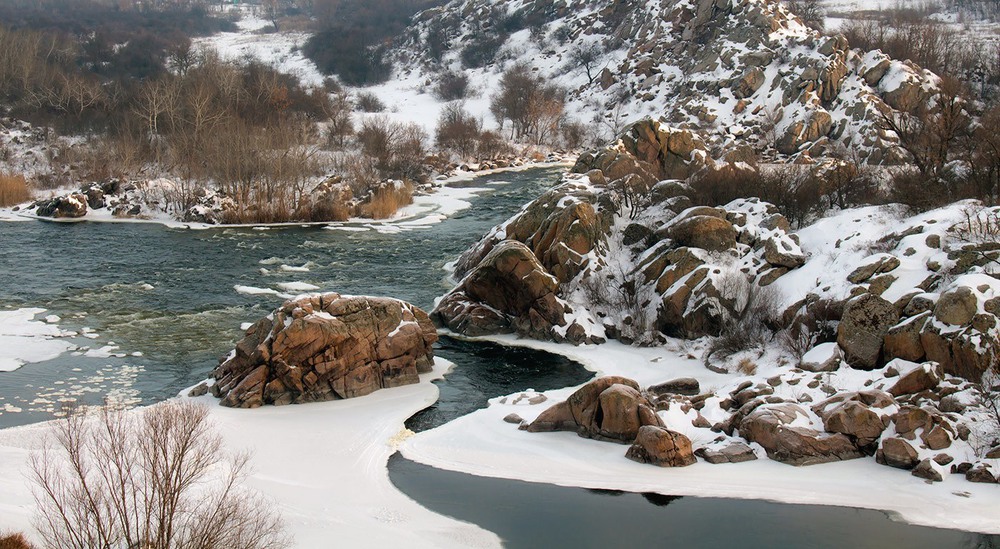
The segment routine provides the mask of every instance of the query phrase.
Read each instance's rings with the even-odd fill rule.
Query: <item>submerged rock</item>
[[[332,292],[288,301],[270,315],[251,326],[230,356],[212,374],[218,381],[211,389],[224,406],[251,408],[267,404],[282,405],[362,396],[382,388],[388,388],[419,382],[418,372],[429,371],[433,363],[432,345],[437,339],[436,331],[425,312],[414,306],[396,299],[373,297],[346,297]]]

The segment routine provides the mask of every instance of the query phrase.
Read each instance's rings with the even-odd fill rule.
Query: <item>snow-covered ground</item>
[[[847,506],[888,511],[914,524],[1000,534],[995,512],[1000,506],[1000,493],[995,485],[971,484],[961,475],[947,476],[943,482],[933,484],[896,469],[876,464],[871,458],[803,467],[795,467],[767,459],[759,446],[756,450],[761,460],[735,464],[713,465],[703,461],[684,468],[662,468],[635,463],[623,457],[627,446],[582,438],[571,432],[527,433],[502,419],[513,412],[530,421],[554,403],[566,399],[575,387],[546,392],[547,402],[533,405],[526,399],[495,397],[489,407],[405,440],[399,449],[406,458],[439,468],[484,476],[589,488],[695,496],[763,499],[790,503]],[[501,337],[487,338],[505,344],[526,346],[561,354],[578,361],[602,375],[621,375],[635,379],[642,386],[678,377],[695,377],[706,388],[720,388],[737,378],[708,371],[700,362],[663,348],[636,348],[612,342],[596,347],[578,347]],[[686,416],[673,411],[659,413],[669,428],[692,437],[695,445],[707,442]]]
[[[222,408],[214,397],[201,398],[211,408],[213,420],[231,448],[252,450],[254,471],[249,484],[275,502],[297,547],[325,547],[331,544],[348,547],[499,547],[500,541],[495,535],[476,526],[438,515],[424,508],[396,490],[389,480],[386,463],[400,441],[405,438],[404,419],[435,401],[439,390],[430,381],[440,377],[452,365],[438,358],[432,373],[422,375],[418,384],[381,391],[360,398],[299,406],[247,410]],[[32,450],[40,447],[48,429],[47,423],[0,430],[0,528],[31,533],[32,494],[26,475]]]
[[[305,58],[299,49],[311,35],[305,32],[273,32],[272,23],[259,17],[248,7],[240,11],[241,17],[237,22],[238,31],[226,32],[195,40],[193,45],[217,52],[222,59],[240,61],[247,58],[256,59],[283,72],[298,77],[304,86],[321,87],[326,77],[318,71],[314,63]]]

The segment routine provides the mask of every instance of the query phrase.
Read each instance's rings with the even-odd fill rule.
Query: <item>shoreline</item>
[[[415,195],[411,204],[402,207],[390,217],[385,219],[351,218],[345,221],[312,221],[269,223],[213,224],[181,221],[167,217],[166,213],[156,217],[115,217],[105,210],[94,216],[91,209],[85,216],[78,218],[51,218],[15,211],[11,208],[0,208],[0,222],[41,222],[69,224],[90,222],[97,223],[120,223],[157,224],[170,229],[195,230],[228,229],[254,229],[259,230],[312,227],[351,230],[376,230],[380,227],[397,227],[403,225],[407,230],[439,222],[470,206],[464,199],[491,189],[448,186],[452,184],[474,181],[481,177],[539,169],[570,168],[574,162],[562,160],[551,162],[527,162],[521,165],[470,172],[461,172],[433,181],[433,191],[423,195]],[[452,196],[441,192],[449,189],[453,191]]]
[[[908,524],[1000,535],[1000,526],[995,519],[995,511],[1000,505],[1000,492],[995,485],[970,483],[959,475],[950,475],[941,482],[932,484],[898,469],[876,464],[872,457],[800,467],[783,464],[760,455],[758,461],[715,465],[700,460],[692,466],[680,468],[660,468],[633,462],[623,457],[627,446],[582,438],[571,432],[528,433],[502,421],[508,413],[518,413],[528,421],[577,389],[573,387],[545,392],[548,402],[533,406],[503,404],[500,397],[492,398],[488,407],[407,439],[399,449],[404,458],[432,467],[480,476],[592,489],[655,492],[666,495],[750,499],[805,505],[825,505],[881,511]],[[686,359],[665,348],[631,348],[616,342],[580,347],[521,339],[511,336],[488,336],[477,338],[457,337],[470,341],[483,341],[547,351],[572,359],[598,375],[621,375],[638,379],[641,386],[662,379],[689,376],[698,378],[706,388],[722,379],[736,379],[740,376],[716,374],[704,368],[699,361]]]

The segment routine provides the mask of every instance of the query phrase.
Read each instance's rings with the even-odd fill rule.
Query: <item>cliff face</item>
[[[542,75],[569,88],[569,111],[615,138],[625,123],[646,116],[660,118],[675,127],[697,129],[712,146],[746,145],[794,156],[807,150],[813,157],[837,149],[859,153],[873,164],[897,161],[893,135],[879,131],[880,113],[913,108],[933,93],[937,77],[911,64],[893,60],[878,52],[853,51],[843,36],[824,37],[804,26],[778,3],[766,0],[618,0],[611,2],[552,0],[458,0],[420,15],[394,52],[399,67],[425,75],[430,82],[445,70],[465,70],[484,93],[505,68],[519,62],[529,63]]]

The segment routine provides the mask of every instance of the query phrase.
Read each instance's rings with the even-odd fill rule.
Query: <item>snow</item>
[[[222,59],[233,61],[241,61],[247,58],[256,59],[280,71],[297,77],[307,87],[321,87],[326,78],[311,61],[304,57],[300,50],[311,34],[303,32],[267,32],[272,30],[271,23],[258,17],[251,10],[243,10],[241,18],[237,24],[239,31],[221,33],[208,37],[194,40],[194,46],[217,52]]]
[[[276,284],[280,289],[289,292],[305,292],[318,290],[321,288],[315,285],[303,282],[287,282]]]
[[[253,471],[248,485],[274,500],[297,547],[326,547],[334,539],[344,547],[500,547],[497,536],[476,526],[432,513],[398,491],[389,480],[386,463],[398,444],[409,435],[403,423],[406,418],[437,400],[438,388],[430,382],[440,377],[453,365],[438,358],[431,373],[422,375],[418,384],[378,391],[365,397],[298,406],[268,407],[251,410],[223,408],[210,396],[198,399],[210,407],[212,418],[230,449],[251,449]],[[49,425],[37,424],[0,431],[0,511],[4,528],[31,533],[32,495],[27,473],[31,451],[38,448]]]
[[[713,465],[703,461],[684,468],[661,468],[635,463],[624,457],[626,446],[582,438],[571,432],[527,433],[501,419],[513,411],[530,421],[551,405],[565,399],[575,387],[545,392],[546,402],[532,406],[507,404],[511,399],[492,399],[489,407],[404,440],[400,449],[405,458],[435,467],[477,475],[597,489],[654,492],[673,495],[762,499],[791,503],[847,506],[888,511],[913,524],[1000,534],[995,514],[1000,498],[995,486],[969,483],[961,476],[943,471],[944,482],[930,484],[903,471],[876,464],[873,459],[859,459],[798,468],[767,459],[731,465]],[[671,378],[692,376],[700,380],[703,390],[721,386],[730,378],[707,370],[697,361],[683,358],[667,349],[633,348],[612,341],[598,347],[586,346],[578,347],[516,339],[510,336],[487,338],[502,343],[536,348],[563,354],[604,375],[624,375],[637,380],[641,386]],[[693,429],[677,409],[659,413],[671,428],[679,428],[697,438],[704,429]],[[803,417],[798,419],[806,426],[817,420]],[[858,372],[858,381],[870,372]]]
[[[68,351],[73,349],[73,345],[66,341],[54,339],[68,335],[57,327],[54,322],[34,320],[35,318],[44,313],[45,309],[35,308],[23,308],[15,310],[0,311],[0,372],[8,372],[16,370],[27,363],[37,363],[53,359]]]

